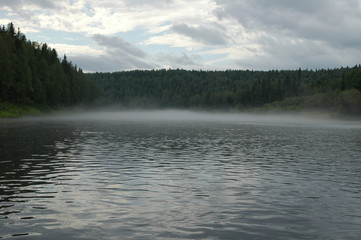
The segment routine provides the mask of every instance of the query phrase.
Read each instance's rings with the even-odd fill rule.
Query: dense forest
[[[280,71],[276,70],[268,71],[235,70],[221,71],[200,71],[172,70],[130,71],[110,73],[93,73],[89,75],[101,89],[101,102],[106,103],[118,103],[128,107],[200,108],[204,109],[228,109],[247,110],[251,109],[272,110],[292,110],[296,111],[317,109],[332,112],[352,114],[361,114],[361,65],[348,68],[313,70],[290,70]]]
[[[46,106],[68,106],[83,102],[87,102],[97,98],[99,92],[93,81],[78,68],[68,61],[65,55],[61,61],[58,57],[56,50],[49,48],[47,44],[40,44],[36,42],[28,41],[25,36],[20,30],[16,31],[12,23],[7,26],[0,27],[0,103],[7,103]]]
[[[86,74],[64,56],[62,60],[58,57],[56,50],[49,48],[47,44],[28,41],[25,36],[11,24],[0,27],[0,109],[8,104],[57,107],[89,102],[96,99],[99,105],[115,104],[126,107],[157,108],[210,109],[237,110],[286,110],[290,111],[319,110],[343,114],[361,114],[361,65],[335,69],[307,70],[280,70],[264,71],[242,70],[212,71],[192,71],[176,69],[172,70],[138,70],[108,73],[90,73]]]

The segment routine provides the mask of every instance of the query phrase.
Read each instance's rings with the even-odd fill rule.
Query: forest
[[[41,44],[36,42],[32,42],[26,39],[25,35],[20,32],[20,30],[16,31],[13,24],[10,23],[6,26],[0,26],[0,108],[4,108],[12,104],[21,105],[59,107],[60,106],[69,106],[80,103],[92,101],[98,97],[98,88],[92,80],[79,68],[71,62],[67,60],[66,55],[61,61],[55,49],[50,49],[46,43]]]
[[[241,70],[213,71],[191,71],[178,69],[172,70],[139,70],[108,73],[93,73],[89,75],[97,84],[101,90],[100,102],[107,104],[118,103],[125,107],[158,108],[176,108],[238,110],[242,111],[256,109],[262,111],[287,111],[320,110],[343,114],[361,114],[361,65],[350,67],[334,69],[308,70],[280,70],[263,71]]]
[[[46,43],[31,42],[19,30],[15,31],[14,24],[10,23],[6,26],[0,27],[0,112],[10,106],[46,106],[50,108],[67,107],[83,103],[96,102],[97,106],[115,105],[127,108],[169,108],[192,109],[246,111],[296,111],[313,110],[352,115],[361,115],[361,65],[331,69],[307,70],[309,69],[259,71],[251,70],[237,70],[215,71],[171,69],[145,70],[137,70],[107,73],[85,73],[64,56],[61,60],[55,49],[51,49]]]

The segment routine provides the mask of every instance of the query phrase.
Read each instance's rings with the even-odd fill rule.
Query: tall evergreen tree
[[[65,106],[93,100],[98,97],[98,91],[93,81],[86,75],[70,62],[67,61],[66,56],[61,62],[58,56],[56,50],[49,48],[46,43],[43,44],[27,41],[25,35],[18,30],[16,33],[13,23],[9,23],[5,29],[5,26],[0,27],[0,102],[8,102],[20,104],[46,104],[52,106]]]

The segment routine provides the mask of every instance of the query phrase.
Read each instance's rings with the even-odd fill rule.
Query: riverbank
[[[23,116],[30,116],[39,115],[43,113],[45,111],[39,107],[32,106],[26,105],[18,105],[10,103],[0,103],[0,118],[19,118]]]
[[[101,109],[101,107],[89,104],[79,104],[74,106],[70,106],[64,107],[65,106],[50,107],[46,105],[32,105],[16,104],[5,102],[0,102],[0,119],[15,119],[25,117],[30,117],[44,115],[59,115],[76,113],[80,113],[89,111],[93,111],[97,109]]]

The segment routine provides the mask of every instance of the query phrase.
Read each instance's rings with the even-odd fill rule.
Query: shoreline
[[[0,102],[0,119],[15,119],[20,118],[26,116],[35,116],[40,115],[44,113],[44,111],[41,107],[29,105],[16,104],[4,102]]]

